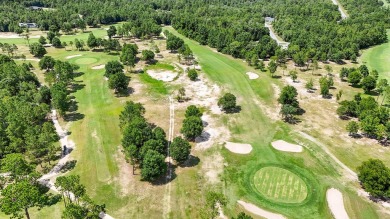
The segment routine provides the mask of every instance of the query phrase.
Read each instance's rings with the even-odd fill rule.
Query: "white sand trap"
[[[250,72],[245,73],[248,75],[250,80],[253,80],[259,78],[259,77],[256,73]]]
[[[77,55],[75,55],[67,56],[66,59],[69,59],[81,56],[83,55],[79,54]]]
[[[273,213],[260,208],[250,203],[249,203],[239,200],[238,203],[248,211],[252,213],[261,217],[263,217],[269,219],[287,219],[287,218],[280,214]]]
[[[97,70],[105,68],[105,65],[103,64],[101,65],[93,66],[92,68],[93,70]]]
[[[345,209],[343,199],[342,193],[339,190],[332,188],[327,190],[326,197],[328,205],[335,219],[349,219],[349,217]]]
[[[252,146],[249,144],[236,143],[230,142],[226,142],[225,147],[230,151],[234,153],[241,154],[249,154],[252,150]]]
[[[161,71],[151,70],[147,70],[147,72],[152,78],[163,81],[168,82],[173,81],[175,77],[176,77],[178,73],[170,71]]]
[[[271,143],[274,148],[281,151],[290,152],[294,152],[296,153],[301,152],[303,151],[303,147],[299,145],[289,143],[282,140],[279,140]]]

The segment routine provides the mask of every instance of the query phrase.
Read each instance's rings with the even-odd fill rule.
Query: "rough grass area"
[[[300,203],[306,198],[307,194],[307,187],[304,181],[298,176],[290,171],[279,167],[274,167],[270,166],[268,167],[264,167],[257,171],[254,176],[254,185],[257,190],[264,196],[269,199],[276,202],[289,203]]]
[[[364,51],[363,51],[362,55],[361,60],[362,63],[367,65],[370,70],[376,69],[379,73],[379,77],[381,78],[385,78],[390,81],[390,29],[387,30],[388,42],[371,48]]]

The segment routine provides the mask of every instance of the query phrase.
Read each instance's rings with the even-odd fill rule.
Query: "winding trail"
[[[69,134],[68,134],[67,130],[62,129],[57,118],[57,114],[56,110],[52,110],[52,114],[51,117],[52,121],[54,124],[56,131],[60,138],[61,149],[62,156],[58,163],[57,163],[49,173],[45,174],[38,179],[38,182],[43,185],[56,192],[59,192],[58,188],[54,185],[53,179],[61,174],[61,172],[60,172],[62,168],[70,158],[70,153],[73,149],[74,151],[75,146],[74,142],[68,139]],[[99,215],[100,218],[105,219],[114,219],[114,218],[102,211]],[[74,195],[71,193],[69,193],[71,198],[74,199]]]
[[[349,17],[349,16],[346,12],[344,8],[342,6],[338,1],[339,0],[332,0],[332,2],[333,4],[338,6],[338,9],[341,15],[342,19],[345,19]]]
[[[171,187],[172,169],[171,165],[172,161],[172,159],[170,156],[170,145],[173,140],[174,132],[174,113],[175,115],[174,109],[175,111],[174,104],[174,100],[171,95],[170,97],[169,95],[169,99],[170,119],[169,123],[168,142],[167,148],[168,166],[168,170],[166,178],[166,184],[164,198],[164,209],[163,218],[169,218],[169,214],[171,211]]]
[[[297,132],[302,136],[308,140],[313,142],[321,147],[324,151],[326,153],[339,165],[340,165],[345,172],[349,174],[349,178],[350,178],[353,180],[358,180],[358,178],[357,174],[343,163],[335,156],[333,154],[327,147],[326,145],[319,141],[315,138],[308,134],[301,131]]]

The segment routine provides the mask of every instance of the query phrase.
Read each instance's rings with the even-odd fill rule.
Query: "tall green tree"
[[[195,116],[191,116],[184,119],[183,124],[181,131],[185,137],[189,140],[193,141],[197,137],[201,135],[203,130],[203,124],[201,118]]]
[[[388,167],[386,167],[382,161],[377,159],[370,159],[367,161],[363,162],[361,166],[358,167],[358,177],[362,184],[364,189],[369,192],[371,196],[376,197],[381,197],[390,198],[390,171]]]
[[[46,49],[41,45],[43,44],[37,43],[33,43],[28,47],[30,48],[30,52],[33,56],[38,57],[42,57],[47,53]]]
[[[143,180],[150,181],[154,180],[161,175],[166,172],[167,168],[164,155],[161,154],[156,151],[152,150],[148,150],[143,160],[141,172],[141,177]]]
[[[188,141],[180,137],[175,137],[177,138],[174,138],[170,146],[170,154],[171,156],[176,162],[181,163],[185,162],[188,158],[190,154],[191,150],[191,146]]]

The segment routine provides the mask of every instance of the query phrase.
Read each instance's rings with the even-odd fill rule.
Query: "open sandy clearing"
[[[77,55],[75,55],[67,56],[66,59],[69,59],[81,56],[83,55],[79,54]]]
[[[339,190],[332,188],[327,190],[326,197],[328,205],[335,219],[349,219],[349,217],[345,209],[343,199],[342,193]]]
[[[273,213],[260,208],[250,203],[245,202],[241,200],[239,200],[238,203],[248,211],[259,216],[269,219],[287,219],[287,218],[280,214]]]
[[[245,73],[247,74],[250,80],[253,80],[259,78],[259,77],[256,73],[250,72]]]
[[[290,152],[294,152],[296,153],[304,151],[302,146],[289,143],[282,140],[278,140],[271,143],[274,148],[281,151]]]
[[[93,66],[92,68],[93,70],[97,70],[105,68],[105,65],[103,64],[101,65]]]
[[[226,142],[225,147],[230,151],[234,153],[241,154],[249,154],[252,150],[252,146],[249,144],[236,143],[230,142]]]
[[[163,81],[168,82],[173,81],[175,77],[176,77],[178,73],[170,71],[161,71],[151,70],[147,70],[147,72],[152,78]]]

